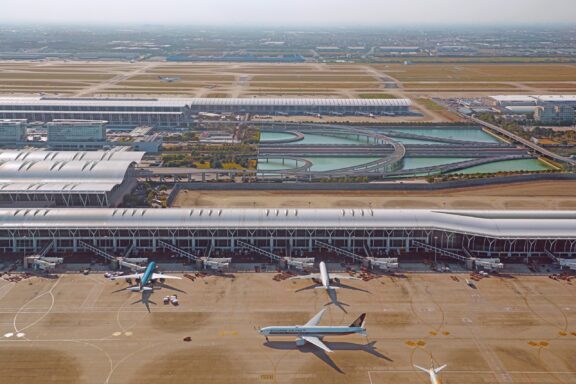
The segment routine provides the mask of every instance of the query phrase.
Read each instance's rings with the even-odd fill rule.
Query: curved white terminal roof
[[[410,106],[412,102],[408,99],[339,99],[317,98],[195,98],[190,100],[190,105],[195,106],[287,106],[315,106],[338,107],[346,107],[350,106],[354,107],[371,106]]]
[[[181,98],[126,98],[64,98],[13,96],[15,97],[0,97],[0,106],[4,105],[19,106],[61,106],[84,107],[98,106],[103,107],[115,107],[119,106],[128,107],[183,107],[189,103],[189,99]]]
[[[521,103],[536,104],[537,102],[546,103],[572,103],[576,102],[576,95],[496,95],[494,96],[489,96],[494,100],[504,103]]]
[[[37,97],[0,97],[0,109],[2,105],[21,106],[57,106],[88,107],[92,106],[107,107],[174,107],[195,106],[209,106],[213,105],[224,106],[258,106],[262,105],[283,106],[410,106],[412,102],[408,99],[343,99],[309,98],[152,98],[148,99],[130,98],[59,98]]]
[[[236,229],[240,228],[261,229],[376,229],[419,229],[423,230],[434,229],[497,238],[536,238],[554,239],[567,238],[576,239],[576,211],[457,211],[435,210],[379,210],[357,209],[169,209],[104,209],[84,208],[82,209],[0,209],[0,228],[11,229],[65,228],[86,229],[110,228],[117,229]]]
[[[68,161],[72,160],[97,161],[129,161],[139,163],[142,159],[145,153],[146,152],[116,151],[2,151],[0,154],[0,162],[13,161]]]
[[[46,160],[48,161],[8,161],[0,164],[0,192],[22,193],[43,192],[102,192],[111,191],[115,186],[120,184],[124,181],[127,171],[134,162],[126,160],[118,161],[97,160],[93,161],[82,160],[56,161]]]

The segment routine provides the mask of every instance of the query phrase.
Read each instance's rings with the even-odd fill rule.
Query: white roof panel
[[[316,228],[353,229],[358,228],[381,229],[433,229],[472,234],[496,238],[576,238],[576,211],[457,211],[435,210],[392,210],[344,209],[220,209],[216,208],[176,209],[104,209],[85,208],[77,209],[0,209],[0,227],[5,228],[173,228],[185,229],[246,228],[262,229],[281,228]]]
[[[0,152],[0,162],[11,161],[38,161],[49,160],[54,161],[77,160],[116,160],[114,161],[122,160],[135,162],[139,163],[142,159],[145,153],[146,152],[118,151],[39,151],[41,150],[29,151],[24,150],[22,151],[4,151]]]
[[[115,107],[119,106],[136,107],[183,107],[187,105],[192,106],[260,106],[264,105],[287,106],[402,106],[410,106],[412,102],[408,99],[337,99],[315,98],[188,98],[165,98],[143,99],[105,98],[58,98],[36,97],[0,97],[0,110],[3,105],[30,106],[38,106],[38,112],[42,106],[104,106]],[[67,111],[71,113],[80,111]]]

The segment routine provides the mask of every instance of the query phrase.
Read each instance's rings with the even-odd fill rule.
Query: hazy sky
[[[576,23],[576,0],[364,0],[0,0],[0,21],[5,22],[46,22],[135,23],[210,25],[347,25],[375,25],[384,26],[394,24],[456,24],[471,23],[478,24],[509,23],[520,24],[543,23]]]

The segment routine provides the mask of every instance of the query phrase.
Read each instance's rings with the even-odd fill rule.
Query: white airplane
[[[179,277],[166,275],[158,273],[154,273],[156,266],[155,262],[150,262],[146,269],[143,273],[138,273],[130,275],[117,276],[126,279],[135,279],[139,281],[138,285],[132,287],[126,288],[129,290],[135,292],[139,292],[150,291],[154,290],[152,285],[156,280],[173,279],[182,279]],[[111,279],[114,280],[116,277]]]
[[[259,333],[265,336],[267,341],[269,336],[297,336],[296,345],[303,346],[307,342],[329,353],[334,352],[322,342],[323,337],[328,336],[335,336],[348,335],[357,333],[366,337],[365,321],[366,313],[361,314],[350,326],[317,326],[327,309],[323,309],[303,326],[275,326],[260,328]]]
[[[296,276],[289,279],[290,280],[307,279],[311,279],[317,283],[322,285],[315,288],[330,290],[340,289],[337,287],[330,285],[331,282],[341,280],[361,280],[358,278],[347,275],[337,274],[339,275],[330,275],[327,270],[326,265],[322,260],[319,265],[320,273],[318,273],[302,276]]]
[[[440,381],[436,375],[448,365],[444,365],[438,368],[433,367],[429,369],[424,368],[417,365],[414,365],[414,367],[422,371],[427,373],[429,376],[431,384],[440,384]]]

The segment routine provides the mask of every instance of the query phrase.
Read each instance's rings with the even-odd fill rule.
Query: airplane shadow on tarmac
[[[319,349],[314,346],[307,343],[306,345],[300,347],[296,345],[294,341],[267,341],[263,344],[269,348],[279,350],[297,350],[303,353],[311,353],[317,357],[333,369],[339,373],[344,374],[345,372],[341,370],[335,362],[330,358],[329,354],[324,351]],[[335,352],[340,351],[363,351],[372,355],[378,358],[393,362],[392,359],[379,352],[375,346],[376,341],[372,341],[367,344],[361,344],[346,342],[326,342],[326,345]]]
[[[347,304],[338,300],[337,294],[335,290],[328,290],[327,292],[329,297],[331,301],[325,304],[324,306],[327,306],[332,304],[339,308],[340,309],[345,313],[347,314],[348,313],[344,307],[344,306],[348,306],[349,308],[349,304]]]
[[[157,303],[153,301],[150,300],[151,294],[152,296],[153,291],[142,291],[142,294],[141,299],[136,301],[131,304],[133,305],[139,303],[143,303],[148,311],[149,312],[151,312],[150,308],[150,304],[158,305],[157,304]]]
[[[350,306],[344,302],[338,300],[337,290],[327,290],[327,293],[331,301],[327,303],[323,306],[327,306],[332,304],[341,309],[344,313],[348,313],[344,307],[345,306]],[[348,289],[352,290],[359,291],[371,294],[370,291],[340,283],[336,286],[343,289]],[[316,285],[318,284],[315,284],[299,289],[295,291],[297,293],[302,291],[315,289],[320,286]]]

